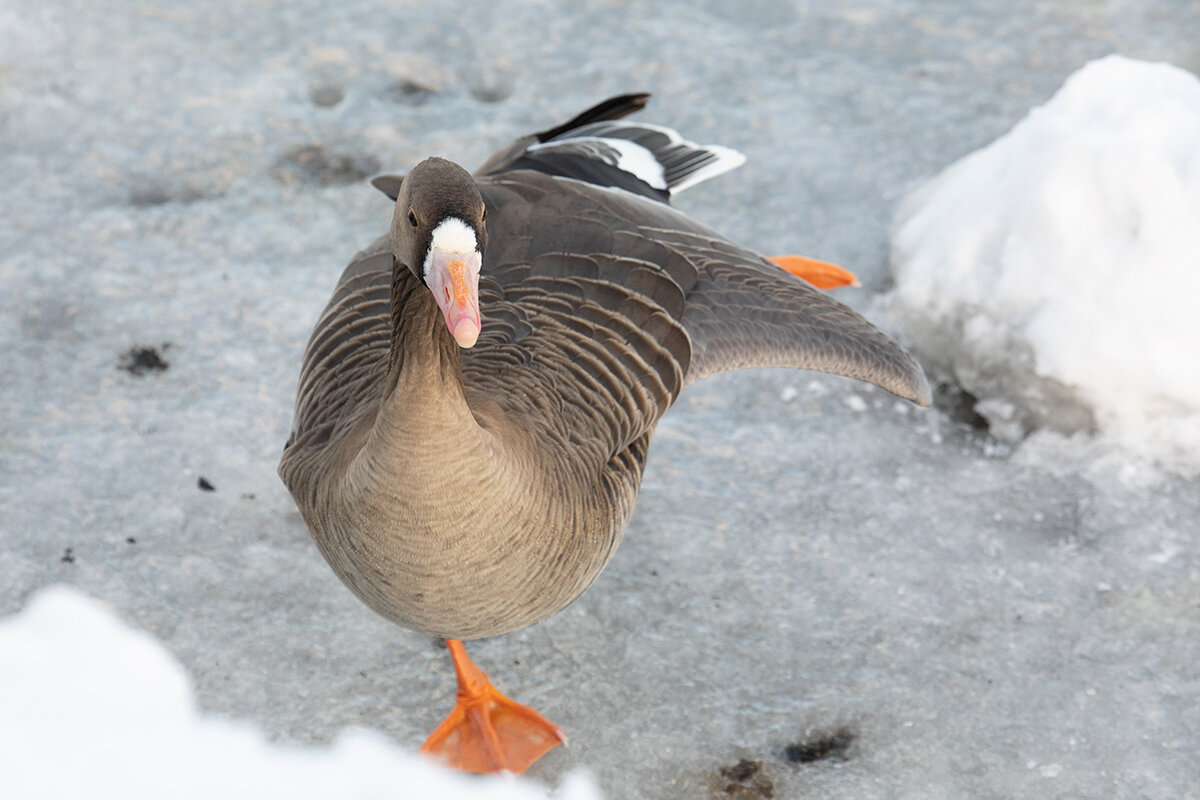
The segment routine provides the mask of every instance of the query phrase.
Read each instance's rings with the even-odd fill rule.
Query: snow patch
[[[509,800],[546,800],[548,793],[534,782],[509,777],[475,778],[453,773],[402,750],[378,733],[357,728],[342,732],[330,748],[285,746],[269,743],[263,732],[250,725],[201,715],[193,697],[190,682],[182,667],[149,635],[128,628],[107,609],[73,589],[59,586],[41,591],[20,614],[0,621],[0,752],[4,753],[0,792],[6,798],[118,797],[127,800],[247,798],[427,798]],[[553,797],[562,800],[598,800],[600,795],[590,780],[579,774],[568,777]]]
[[[887,310],[928,365],[949,375],[980,401],[977,407],[998,437],[1015,442],[1035,428],[1096,433],[1127,450],[1190,473],[1200,468],[1200,163],[1200,79],[1180,68],[1112,56],[1090,63],[1070,77],[1058,93],[994,143],[960,160],[903,202],[894,227],[892,260],[897,286],[887,300]]]

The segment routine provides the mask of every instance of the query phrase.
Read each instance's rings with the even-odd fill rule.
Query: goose
[[[582,595],[611,559],[630,520],[655,425],[687,385],[730,369],[770,366],[817,370],[863,380],[923,406],[931,401],[929,387],[917,361],[863,318],[800,278],[834,286],[854,279],[830,264],[791,256],[767,260],[684,215],[669,204],[670,195],[740,165],[744,157],[729,148],[695,145],[670,129],[623,119],[646,104],[649,94],[630,94],[608,99],[554,128],[518,139],[472,174],[447,159],[428,157],[403,176],[381,176],[372,183],[396,202],[389,231],[349,261],[311,335],[302,361],[292,429],[278,469],[323,557],[349,589],[371,609],[400,626],[446,640],[459,681],[455,707],[424,744],[421,751],[462,770],[521,772],[566,737],[541,714],[502,695],[466,653],[462,641],[511,632],[552,616]]]

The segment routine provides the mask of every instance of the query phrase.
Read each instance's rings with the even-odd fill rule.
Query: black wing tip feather
[[[593,122],[618,119],[643,109],[647,104],[651,96],[649,93],[642,92],[619,95],[610,98],[587,109],[566,122],[536,134],[537,141],[544,143],[571,130]]]

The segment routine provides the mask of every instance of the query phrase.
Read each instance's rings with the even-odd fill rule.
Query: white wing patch
[[[670,192],[680,191],[742,165],[745,161],[744,155],[730,148],[714,145],[699,145],[685,139],[672,129],[650,124],[619,121],[604,121],[581,126],[573,135],[529,146],[526,151],[532,155],[542,152],[569,155],[596,160],[630,174],[655,189]]]
[[[702,148],[717,157],[672,185],[671,192],[677,192],[682,191],[704,181],[742,166],[746,160],[745,155],[734,149],[718,145],[708,145]]]
[[[655,189],[668,190],[663,168],[651,150],[630,140],[590,136],[582,136],[536,144],[527,148],[528,153],[540,150],[561,149],[565,151],[576,152],[604,162],[633,175]]]
[[[713,158],[699,168],[695,169],[670,185],[671,192],[681,191],[744,165],[746,159],[745,155],[735,149],[719,145],[700,145],[685,139],[676,131],[670,128],[649,123],[626,123],[613,122],[609,124],[645,129],[656,132],[666,137],[670,144],[668,149],[685,153],[701,153],[710,154]]]

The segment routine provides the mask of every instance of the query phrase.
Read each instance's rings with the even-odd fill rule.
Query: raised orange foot
[[[831,289],[846,286],[858,287],[860,283],[854,274],[832,263],[793,255],[771,257],[768,260],[790,273],[808,282],[819,289]]]

